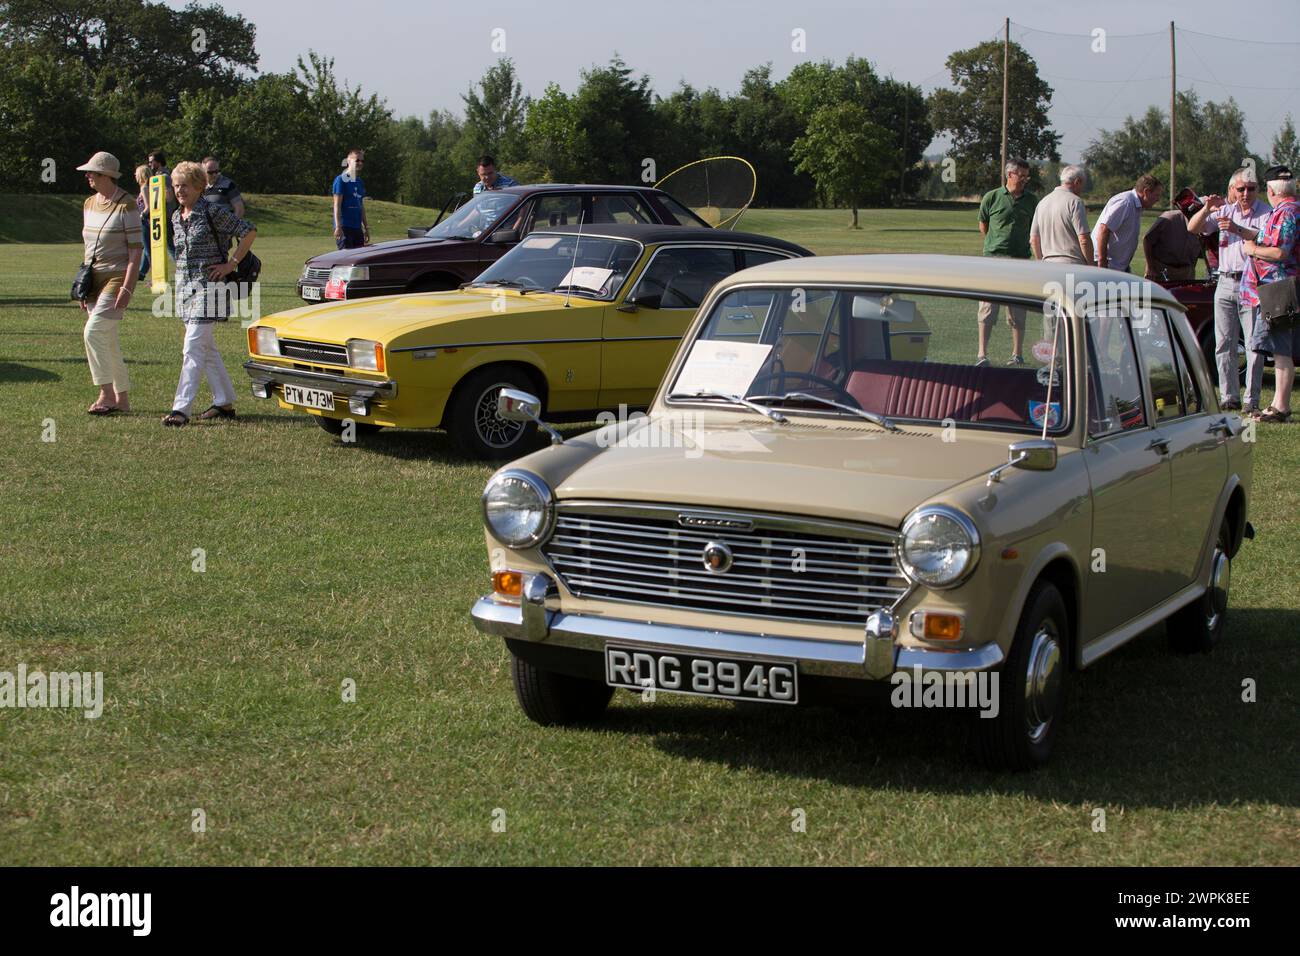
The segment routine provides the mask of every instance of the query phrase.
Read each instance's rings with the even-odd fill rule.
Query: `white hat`
[[[98,151],[84,164],[75,168],[79,171],[94,172],[105,174],[115,179],[120,178],[120,163],[116,157],[105,151]]]

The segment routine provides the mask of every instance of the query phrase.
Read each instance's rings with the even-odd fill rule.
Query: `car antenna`
[[[582,232],[583,220],[585,209],[580,211],[577,237],[569,277],[571,281],[566,286],[565,308],[569,308],[569,301],[573,284],[573,272],[576,268],[576,260]]]

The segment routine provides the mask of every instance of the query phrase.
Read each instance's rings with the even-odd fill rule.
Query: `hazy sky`
[[[526,92],[537,96],[551,80],[570,92],[578,86],[580,69],[605,62],[617,51],[636,72],[650,75],[654,90],[665,96],[684,79],[696,87],[735,91],[746,68],[770,61],[779,80],[804,59],[841,61],[850,54],[866,58],[882,73],[932,89],[949,81],[943,63],[950,52],[1002,35],[1003,18],[1010,15],[1012,38],[1027,48],[1054,89],[1052,121],[1062,138],[1062,159],[1072,161],[1096,134],[1155,104],[1167,108],[1169,93],[1169,20],[1177,22],[1179,89],[1194,89],[1205,99],[1235,98],[1247,115],[1251,149],[1264,153],[1287,111],[1300,120],[1300,7],[1289,0],[1270,5],[1184,0],[1174,3],[1107,0],[1079,3],[960,0],[849,2],[842,0],[751,0],[747,2],[626,2],[494,0],[456,4],[415,0],[279,0],[273,3],[230,0],[221,6],[255,22],[262,71],[285,71],[309,48],[334,58],[338,75],[384,97],[397,115],[424,115],[434,108],[462,112],[461,96],[501,54],[513,58]],[[1286,23],[1265,27],[1247,13],[1271,8]],[[805,31],[806,53],[792,50],[794,30]],[[1262,43],[1225,42],[1197,33],[1269,41]],[[1096,29],[1105,30],[1105,52],[1094,52]],[[505,54],[493,51],[495,30],[505,43]]]

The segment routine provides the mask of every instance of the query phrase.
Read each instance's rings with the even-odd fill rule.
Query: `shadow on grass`
[[[532,433],[511,453],[509,458],[496,462],[473,457],[463,452],[448,433],[442,430],[424,429],[396,429],[386,428],[377,433],[359,437],[355,447],[370,453],[398,459],[425,459],[441,463],[491,466],[496,467],[549,446],[549,437],[539,432]],[[595,427],[594,423],[556,425],[566,439],[575,437]],[[340,446],[345,445],[340,438],[334,437],[333,443]]]
[[[62,378],[59,374],[32,366],[6,362],[0,362],[0,383],[59,382]]]
[[[1300,803],[1292,777],[1297,755],[1294,634],[1300,633],[1300,610],[1233,609],[1222,645],[1211,655],[1178,656],[1169,652],[1163,627],[1153,629],[1088,669],[1069,674],[1065,715],[1050,764],[1034,773],[1000,774],[984,770],[973,760],[969,741],[975,714],[891,707],[887,689],[851,707],[722,706],[700,703],[661,707],[639,703],[634,695],[622,694],[599,726],[602,731],[652,736],[656,747],[670,756],[854,786],[975,794],[1021,795],[1068,804],[1175,808],[1198,804],[1269,803],[1292,808]],[[1242,701],[1244,679],[1257,681],[1258,702]]]

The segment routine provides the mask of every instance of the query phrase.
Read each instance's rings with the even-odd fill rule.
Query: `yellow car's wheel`
[[[467,455],[475,458],[504,461],[519,457],[528,444],[528,439],[535,433],[535,425],[509,421],[497,415],[497,398],[501,388],[513,388],[531,392],[537,388],[527,374],[515,367],[497,366],[478,370],[468,376],[458,387],[449,407],[445,426],[459,448]]]

